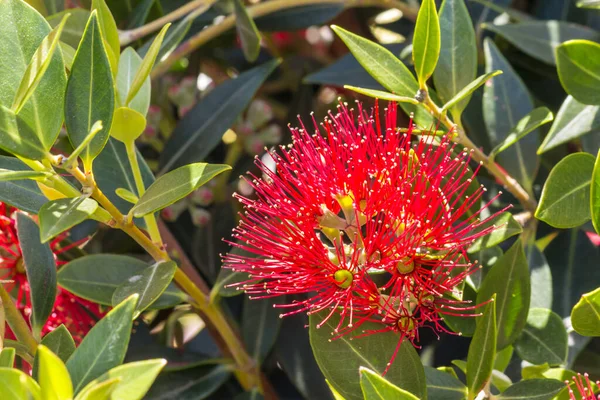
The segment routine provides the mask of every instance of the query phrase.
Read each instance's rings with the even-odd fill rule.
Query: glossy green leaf
[[[596,158],[592,175],[590,190],[590,211],[592,222],[596,232],[600,233],[600,148],[598,154]]]
[[[32,218],[21,212],[17,213],[17,230],[21,251],[27,274],[27,279],[29,284],[32,308],[31,321],[33,334],[39,337],[42,328],[53,309],[56,293],[56,265],[53,252],[48,244],[42,244],[40,241],[40,230],[35,222]]]
[[[345,85],[344,88],[348,89],[367,96],[380,99],[402,103],[409,103],[417,105],[420,103],[413,97],[408,97],[400,96],[390,93],[378,90],[357,87]]]
[[[114,108],[114,97],[113,79],[107,54],[102,39],[96,13],[92,12],[76,54],[67,86],[65,101],[65,123],[69,137],[73,147],[77,147],[85,141],[95,121],[102,121],[103,129],[98,133],[81,156],[86,168],[90,169],[92,160],[103,150],[109,135]]]
[[[127,47],[122,53],[119,60],[119,69],[116,77],[117,101],[119,106],[126,104],[127,97],[133,83],[134,79],[139,71],[143,60],[133,48]],[[129,107],[144,116],[147,114],[150,105],[151,89],[150,77],[148,76],[143,82],[137,93],[129,102]]]
[[[273,346],[277,337],[281,323],[280,313],[281,309],[274,308],[273,306],[282,302],[274,298],[260,299],[250,299],[246,297],[244,303],[241,329],[242,331],[242,337],[249,355],[259,363],[263,361]]]
[[[42,244],[46,242],[63,232],[82,222],[88,218],[95,212],[98,207],[98,203],[94,200],[85,196],[74,198],[68,198],[53,200],[47,203],[40,209],[39,216],[39,220]]]
[[[388,399],[407,400],[416,400],[420,399],[413,394],[398,387],[376,373],[365,367],[359,367],[360,375],[360,384],[365,399],[370,400],[384,400]]]
[[[533,102],[524,83],[490,38],[485,38],[484,43],[484,49],[487,73],[498,70],[503,70],[503,74],[491,80],[484,86],[483,107],[483,114],[488,134],[492,147],[502,143],[509,135],[520,120],[533,110]],[[534,178],[538,168],[538,159],[536,152],[539,145],[538,131],[534,131],[520,140],[497,157],[496,161],[528,191],[531,191]]]
[[[63,18],[59,25],[55,27],[41,43],[33,55],[26,69],[12,104],[11,108],[17,115],[32,95],[46,72],[52,60],[60,39],[61,33],[70,14],[66,14]],[[45,138],[41,138],[43,144]],[[50,147],[53,144],[49,143]]]
[[[161,154],[160,164],[161,168],[160,175],[186,163],[201,161],[220,143],[222,135],[227,131],[246,107],[260,86],[279,64],[279,60],[273,60],[241,74],[236,78],[225,82],[214,89],[180,120]]]
[[[117,305],[133,294],[139,294],[139,300],[136,307],[136,313],[140,313],[157,300],[170,284],[177,268],[176,262],[171,261],[156,263],[147,267],[139,274],[134,275],[130,277],[115,290],[112,297],[112,304]]]
[[[595,157],[587,153],[580,152],[571,154],[561,160],[551,171],[544,185],[539,205],[535,213],[535,217],[557,228],[569,228],[578,226],[590,219],[590,186],[594,167]]]
[[[530,271],[531,293],[531,297],[530,308],[552,308],[553,296],[553,282],[551,269],[545,256],[535,243],[530,243],[526,245],[525,250]]]
[[[493,225],[497,227],[492,232],[475,240],[468,250],[469,253],[476,253],[484,249],[493,247],[501,243],[512,236],[519,234],[523,231],[522,227],[512,216],[509,212],[504,212],[495,218],[475,229],[473,233],[486,229]]]
[[[464,87],[453,97],[442,107],[442,112],[452,109],[455,105],[464,100],[470,98],[474,91],[480,88],[482,85],[495,76],[502,74],[502,71],[493,71],[483,75],[482,75]]]
[[[258,57],[260,50],[260,33],[257,28],[255,23],[249,14],[241,0],[234,0],[234,9],[236,20],[236,28],[238,36],[240,39],[242,50],[247,61],[254,62]]]
[[[439,59],[433,75],[436,91],[443,100],[447,102],[454,98],[477,77],[477,46],[473,24],[464,0],[444,0],[439,11],[439,19],[441,38],[441,43]],[[450,110],[455,119],[459,119],[462,112],[466,107],[470,99],[471,92],[467,92],[450,107],[443,107]]]
[[[40,345],[37,350],[39,357],[39,364],[38,379],[41,390],[42,397],[46,400],[70,400],[73,396],[73,389],[70,377],[66,367],[61,359],[45,346]]]
[[[131,213],[136,217],[141,217],[162,209],[178,201],[209,181],[217,175],[232,168],[228,165],[200,163],[196,163],[183,166],[160,177],[153,183],[141,197],[138,203],[132,208]]]
[[[21,210],[31,213],[36,214],[39,210],[47,201],[46,197],[44,196],[35,182],[28,180],[19,180],[15,181],[0,181],[0,200]],[[0,156],[0,168],[15,171],[24,171],[29,173],[33,172],[23,162],[16,158],[12,157]]]
[[[428,398],[439,400],[464,400],[467,396],[467,387],[454,376],[450,374],[431,367],[425,366],[424,368],[426,377]]]
[[[0,147],[8,151],[29,158],[42,158],[44,153],[50,149],[57,137],[63,122],[62,112],[66,78],[64,63],[60,52],[55,52],[36,88],[17,115],[7,112],[13,101],[32,58],[40,45],[50,32],[51,28],[41,15],[21,0],[5,0],[0,3],[0,58],[6,64],[0,71],[0,142]],[[6,128],[18,129],[12,132]]]
[[[524,137],[541,126],[552,121],[553,119],[553,114],[547,107],[540,107],[535,109],[521,119],[513,129],[500,144],[497,145],[490,153],[490,157],[495,158],[500,153],[512,146]]]
[[[583,135],[600,130],[600,106],[588,105],[583,104],[574,99],[572,96],[568,96],[561,106],[555,118],[551,128],[537,152],[541,154],[560,145],[568,142]]]
[[[2,388],[2,400],[22,400],[27,399],[40,400],[44,400],[41,395],[41,391],[39,385],[28,375],[18,369],[12,368],[0,367],[0,388]]]
[[[600,104],[600,44],[586,40],[571,40],[559,46],[556,51],[558,74],[562,85],[567,92],[581,103],[586,104],[596,105]]]
[[[155,359],[151,360],[146,360],[124,364],[111,369],[100,377],[92,381],[81,391],[80,396],[84,397],[90,391],[99,384],[108,381],[118,380],[111,392],[110,400],[135,400],[142,399],[149,389],[161,370],[166,365],[166,360],[160,359]]]
[[[127,107],[136,96],[147,80],[153,67],[162,43],[164,37],[171,24],[169,23],[164,26],[154,40],[147,53],[143,59],[131,84],[125,101],[123,105]]]
[[[61,359],[65,364],[76,348],[75,343],[71,335],[65,326],[62,323],[60,326],[47,334],[42,339],[41,344],[45,346]],[[34,357],[34,362],[32,372],[32,376],[37,377],[38,376],[39,364],[39,353],[36,353]]]
[[[161,373],[145,398],[151,400],[167,399],[190,400],[210,398],[211,394],[213,393],[230,378],[231,372],[229,365],[210,366],[204,365],[179,371]]]
[[[109,399],[112,397],[112,393],[116,390],[117,386],[120,384],[121,380],[120,378],[114,378],[112,379],[96,383],[85,392],[78,395],[74,400],[100,400]]]
[[[118,65],[120,50],[119,36],[116,23],[109,8],[104,0],[92,0],[91,10],[97,12],[99,27],[106,45],[106,51],[111,63],[111,68],[115,69]],[[113,71],[113,77],[115,73],[118,71]]]
[[[584,26],[567,22],[550,20],[552,21],[526,21],[515,24],[494,25],[490,24],[484,24],[484,28],[497,33],[523,52],[543,62],[553,65],[556,63],[555,54],[556,48],[563,42],[573,39],[584,39],[597,40],[600,36],[596,31]]]
[[[383,374],[400,338],[395,332],[385,332],[358,338],[347,335],[332,340],[332,333],[337,326],[340,318],[337,314],[332,315],[319,329],[317,325],[330,312],[327,311],[310,315],[310,343],[317,363],[330,384],[345,398],[349,400],[363,400],[359,380],[359,367],[366,367],[379,374]],[[386,378],[403,389],[421,398],[426,398],[426,385],[424,371],[419,357],[414,348],[409,341],[405,340],[400,347],[396,358],[387,372]],[[360,334],[363,330],[380,329],[381,325],[369,322],[365,322],[356,334]]]
[[[496,322],[498,335],[496,347],[500,350],[513,343],[519,336],[526,322],[531,298],[529,269],[520,238],[510,248],[494,265],[487,274],[478,292],[477,299],[478,304],[488,300],[496,293]]]
[[[528,379],[516,383],[504,391],[498,398],[502,400],[551,400],[565,388],[565,384],[559,380],[553,379]]]
[[[332,28],[335,32],[343,41],[362,66],[383,86],[392,93],[400,96],[409,97],[414,97],[419,89],[419,85],[407,67],[393,54],[382,46],[367,39],[361,37],[334,25]]]
[[[74,386],[74,392],[77,393],[90,382],[123,362],[129,341],[132,325],[133,315],[138,299],[138,295],[134,295],[129,298],[114,308],[91,329],[66,364]]]
[[[0,352],[0,368],[6,367],[7,368],[12,368],[14,364],[15,357],[16,351],[14,348],[8,347],[4,347]]]
[[[496,311],[496,301],[493,300],[487,304],[483,313],[477,322],[477,326],[470,345],[467,358],[467,374],[468,400],[474,399],[490,379],[492,374],[495,352],[496,354],[497,340]]]
[[[126,107],[117,108],[114,113],[110,135],[116,139],[124,143],[128,143],[137,139],[144,131],[146,127],[146,118],[136,110]]]
[[[0,182],[4,182],[29,179],[42,181],[47,178],[49,174],[45,172],[35,171],[31,171],[24,170],[16,171],[4,169],[0,168]]]
[[[582,295],[580,301],[576,304],[571,313],[571,320],[574,330],[581,335],[586,336],[600,336],[600,288]]]
[[[413,60],[419,84],[422,89],[426,89],[426,82],[434,71],[437,64],[440,52],[441,43],[440,32],[440,23],[434,0],[424,0],[420,6],[416,22],[413,40]]]
[[[56,27],[67,13],[71,14],[71,16],[67,21],[61,37],[61,41],[73,48],[76,49],[78,46],[86,26],[88,20],[90,16],[90,11],[82,8],[73,8],[66,10],[48,17],[48,22],[52,28]]]
[[[522,359],[535,364],[563,365],[566,361],[568,348],[567,339],[567,332],[560,316],[548,309],[536,308],[531,308],[527,317],[527,323],[523,329],[521,335],[514,344],[515,349]]]

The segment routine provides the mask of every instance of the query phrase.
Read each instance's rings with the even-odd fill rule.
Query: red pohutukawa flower
[[[565,381],[565,383],[569,389],[569,398],[572,400],[600,400],[600,395],[596,396],[594,393],[593,385],[589,378],[589,376],[586,372],[584,375],[578,374],[572,377],[573,382]],[[600,380],[595,384],[600,387]],[[577,392],[577,395],[573,389],[574,385]]]
[[[16,297],[16,305],[28,320],[32,312],[31,305],[30,288],[28,283],[16,229],[16,222],[12,215],[16,210],[0,202],[0,284],[4,285],[7,290],[14,293]],[[95,323],[105,314],[98,305],[78,297],[58,287],[57,294],[53,310],[42,330],[42,335],[51,332],[63,323],[75,340],[78,344]],[[62,248],[61,244],[68,235],[63,233],[49,243],[56,258],[58,268],[66,263],[59,259],[58,255],[79,244],[73,243]]]
[[[419,327],[428,326],[435,331],[448,331],[441,323],[442,315],[478,315],[470,312],[474,307],[456,299],[457,287],[478,265],[469,261],[466,250],[475,239],[491,232],[493,226],[485,228],[478,216],[480,199],[486,188],[474,186],[472,179],[479,167],[474,172],[469,168],[470,152],[452,143],[449,136],[413,135],[411,127],[403,132],[396,124],[396,105],[392,103],[386,111],[385,127],[380,126],[378,106],[369,114],[359,105],[356,113],[343,105],[322,124],[323,136],[316,123],[313,135],[305,129],[292,129],[293,145],[281,149],[281,154],[271,153],[276,167],[276,173],[260,161],[256,161],[264,177],[252,176],[250,183],[256,193],[256,200],[238,196],[246,211],[233,235],[238,241],[231,244],[243,251],[233,252],[224,257],[225,267],[251,274],[250,280],[238,284],[239,288],[258,298],[292,294],[308,294],[307,300],[276,306],[290,308],[286,315],[307,310],[309,314],[324,311],[325,316],[319,327],[337,312],[341,317],[335,331],[340,335],[348,333],[367,321],[382,323],[381,330],[364,332],[395,331],[412,342],[418,341]]]

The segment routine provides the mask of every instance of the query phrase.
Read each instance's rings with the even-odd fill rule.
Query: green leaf
[[[45,346],[40,345],[37,350],[37,354],[39,354],[39,365],[38,380],[40,385],[42,397],[46,400],[70,400],[73,396],[73,389],[70,377],[66,367],[61,359]]]
[[[600,106],[586,105],[579,102],[569,95],[562,104],[555,118],[551,128],[537,152],[541,154],[562,144],[589,133],[600,130]]]
[[[490,157],[495,158],[500,153],[504,151],[516,143],[528,134],[543,125],[552,121],[553,119],[553,114],[547,107],[540,107],[535,109],[521,119],[513,129],[500,144],[497,145],[490,153]]]
[[[539,249],[535,243],[531,242],[526,245],[525,250],[530,271],[531,295],[530,308],[552,308],[553,296],[553,283],[552,272],[544,254]]]
[[[498,389],[501,393],[506,390],[506,389],[512,385],[512,381],[508,376],[501,372],[496,370],[492,370],[491,382],[492,386]]]
[[[527,317],[527,323],[523,329],[521,335],[514,344],[515,349],[521,358],[526,361],[536,364],[562,365],[566,363],[568,346],[567,341],[568,340],[567,333],[560,316],[548,309],[536,308],[531,308]]]
[[[47,334],[43,337],[41,343],[55,354],[56,354],[65,364],[76,348],[75,343],[71,335],[65,326],[62,323],[60,326]],[[37,377],[38,376],[39,364],[39,353],[36,352],[34,359],[34,363],[32,371],[32,376]]]
[[[98,203],[94,200],[85,196],[74,198],[65,198],[51,201],[45,204],[40,210],[39,215],[39,219],[42,243],[45,243],[56,236],[89,218],[94,213],[98,207]]]
[[[571,320],[574,330],[581,335],[586,336],[600,336],[600,288],[582,295],[580,301],[576,304],[571,313]]]
[[[212,366],[203,365],[178,371],[168,372],[163,373],[158,377],[148,393],[147,398],[151,400],[166,399],[177,399],[186,400],[211,398],[209,396],[228,380],[231,374],[229,365],[222,365]]]
[[[526,21],[521,23],[500,25],[484,24],[484,29],[497,33],[523,52],[539,60],[548,64],[555,65],[556,61],[555,56],[555,50],[563,42],[573,39],[584,39],[597,40],[600,36],[596,31],[587,27],[577,24],[560,21]]]
[[[42,244],[40,241],[40,231],[34,220],[20,211],[17,215],[17,230],[21,251],[27,274],[27,279],[29,284],[32,308],[31,320],[33,335],[39,337],[42,328],[53,309],[56,293],[56,265],[53,252],[48,244]]]
[[[490,81],[484,86],[483,107],[483,114],[488,133],[492,146],[496,146],[505,140],[520,120],[533,110],[533,102],[524,83],[498,49],[491,39],[487,38],[484,41],[484,50],[486,62],[486,72],[502,70],[503,74]],[[516,143],[497,157],[497,162],[529,192],[531,192],[533,182],[538,166],[538,159],[536,152],[539,145],[538,131],[536,131]]]
[[[82,393],[75,398],[75,400],[103,400],[112,398],[112,394],[121,381],[121,378],[115,378],[100,382],[91,387],[84,393]]]
[[[578,226],[590,219],[590,186],[594,167],[595,157],[587,153],[580,152],[569,155],[561,160],[551,171],[544,185],[538,207],[535,213],[535,217],[556,228],[569,228]]]
[[[600,233],[600,149],[596,158],[592,175],[590,190],[590,211],[592,222],[596,232]]]
[[[364,367],[359,367],[360,375],[360,384],[365,400],[378,400],[376,399],[384,400],[388,399],[407,400],[418,400],[418,398],[411,393],[398,387],[376,373]]]
[[[46,158],[47,152],[40,138],[21,117],[17,115],[10,109],[0,105],[0,148],[12,154],[26,158],[36,160]]]
[[[414,97],[419,89],[419,85],[407,67],[395,56],[391,52],[380,45],[343,29],[333,24],[332,28],[338,36],[342,39],[349,49],[359,62],[381,85],[394,94],[406,97]]]
[[[221,141],[222,135],[227,131],[246,107],[258,89],[280,62],[277,60],[273,60],[241,74],[236,78],[225,82],[214,89],[180,120],[161,154],[160,164],[161,168],[160,174],[189,162],[202,161]]]
[[[424,0],[420,6],[416,22],[413,40],[413,59],[419,84],[422,89],[427,89],[426,82],[434,71],[437,64],[440,52],[441,41],[440,34],[440,22],[437,13],[435,2],[434,0]]]
[[[12,368],[0,367],[0,388],[2,388],[2,400],[22,400],[26,399],[41,400],[46,400],[41,398],[41,390],[37,383],[28,375],[18,369]]]
[[[122,53],[119,60],[119,67],[116,79],[116,86],[118,95],[117,98],[118,105],[121,106],[125,104],[134,79],[139,71],[142,63],[142,59],[133,48],[127,47]],[[148,76],[143,82],[136,95],[130,101],[128,107],[138,112],[144,117],[147,113],[150,105],[151,89],[150,77]]]
[[[317,363],[330,384],[345,398],[349,400],[363,400],[359,380],[359,367],[366,367],[381,375],[386,368],[395,349],[399,344],[400,336],[390,331],[353,339],[353,333],[332,340],[332,335],[339,322],[339,315],[334,314],[318,329],[317,325],[330,313],[327,311],[310,315],[310,342]],[[420,359],[413,346],[408,340],[404,340],[398,351],[397,357],[387,372],[386,378],[420,398],[426,398],[426,385],[424,371]],[[356,335],[364,330],[381,329],[381,325],[369,322],[361,325],[361,330]]]
[[[431,367],[425,366],[424,368],[426,377],[428,398],[439,400],[464,400],[467,396],[467,387],[455,377],[450,374]]]
[[[124,143],[128,143],[137,139],[144,131],[146,127],[146,118],[136,110],[126,107],[121,107],[114,111],[112,126],[109,134],[116,139]]]
[[[490,299],[496,293],[496,322],[498,335],[496,347],[500,350],[513,343],[519,336],[525,324],[529,309],[531,293],[530,288],[530,277],[527,262],[520,238],[511,247],[494,265],[487,274],[481,286],[477,296],[477,303],[479,304]]]
[[[9,170],[0,168],[0,182],[3,182],[29,179],[42,181],[47,178],[49,174],[45,172],[33,171],[22,170],[18,171]]]
[[[244,300],[244,304],[241,329],[242,331],[242,337],[249,355],[260,364],[268,354],[273,346],[278,335],[281,323],[280,310],[273,307],[277,302],[274,298],[260,299],[249,299],[247,296]]]
[[[498,398],[502,400],[551,400],[565,388],[565,384],[559,380],[551,379],[530,379],[518,382],[506,389]]]
[[[156,263],[146,268],[139,274],[131,276],[128,280],[122,283],[114,292],[112,298],[112,302],[113,306],[118,304],[133,294],[139,294],[139,299],[136,308],[136,315],[143,311],[150,305],[155,302],[167,288],[171,282],[177,268],[177,263],[170,261]]]
[[[486,305],[483,314],[477,322],[477,326],[469,348],[467,359],[467,374],[468,400],[473,400],[484,387],[491,377],[493,369],[494,358],[496,351],[497,336],[496,315],[496,302],[492,296],[492,301]]]
[[[216,282],[211,291],[211,299],[217,296],[226,297],[232,297],[245,293],[237,287],[229,287],[230,285],[246,281],[250,279],[250,275],[247,273],[236,271],[226,268],[221,268],[217,277]]]
[[[79,258],[61,267],[58,273],[58,282],[60,286],[82,298],[104,305],[111,306],[114,293],[119,286],[134,276],[142,274],[150,267],[147,263],[135,258],[121,255],[103,254],[98,254]],[[184,301],[187,297],[172,283],[167,289],[150,308],[156,309],[172,307]]]
[[[378,90],[357,87],[345,85],[344,88],[348,89],[367,96],[380,99],[402,103],[409,103],[417,105],[420,103],[413,97],[408,97],[400,96],[390,93]]]
[[[120,48],[119,36],[116,23],[109,8],[105,2],[105,0],[92,0],[91,10],[97,12],[99,27],[103,38],[106,44],[106,51],[111,63],[111,69],[113,69],[113,76],[117,73],[116,68],[119,60]]]
[[[257,28],[255,23],[249,14],[241,0],[234,0],[234,9],[236,20],[236,28],[241,44],[244,55],[247,61],[254,62],[258,57],[260,50],[260,33]]]
[[[600,9],[600,0],[579,0],[577,3],[577,7],[584,8]]]
[[[477,49],[475,33],[469,12],[463,0],[444,0],[440,8],[439,17],[441,44],[438,63],[433,74],[433,79],[437,93],[445,101],[449,101],[456,96],[476,78],[477,70]],[[458,98],[453,106],[444,108],[451,111],[455,120],[459,120],[462,112],[469,102],[471,91]]]
[[[501,243],[512,236],[519,234],[523,231],[522,227],[512,216],[509,212],[503,212],[502,214],[477,228],[472,233],[474,234],[493,225],[497,227],[490,233],[475,240],[468,250],[469,253],[476,253],[484,249],[493,247]]]
[[[43,195],[36,183],[29,180],[20,180],[16,181],[0,181],[0,201],[8,204],[23,211],[36,214],[43,205],[47,202],[47,198]],[[0,168],[15,171],[20,171],[33,172],[23,162],[16,158],[12,157],[0,156]]]
[[[167,23],[161,30],[154,40],[147,53],[143,59],[131,84],[125,101],[123,105],[128,106],[136,96],[147,80],[153,67],[162,43],[164,37],[171,24]]]
[[[166,360],[162,359],[153,359],[129,363],[113,368],[97,379],[92,381],[81,391],[80,396],[84,397],[90,391],[99,384],[108,381],[118,380],[112,390],[110,400],[135,400],[142,399],[162,369],[166,364]]]
[[[326,380],[325,380],[334,398],[334,400],[346,400],[330,383]]]
[[[13,152],[28,158],[40,158],[50,149],[58,135],[63,121],[62,109],[66,82],[65,66],[60,52],[55,52],[36,89],[17,115],[18,124],[12,125],[18,128],[17,136],[7,136],[5,130],[7,121],[15,120],[14,114],[6,116],[6,111],[12,105],[21,82],[31,61],[39,46],[50,32],[51,28],[41,15],[21,0],[5,0],[0,3],[0,59],[7,63],[5,67],[0,69],[0,103],[2,111],[0,115],[0,147],[10,152],[13,147],[28,147],[27,141],[32,142],[37,151],[19,151]]]
[[[92,12],[76,54],[67,86],[65,101],[65,123],[68,134],[73,147],[77,147],[85,140],[93,125],[97,121],[102,121],[103,128],[95,137],[81,156],[87,170],[91,170],[91,164],[93,160],[103,149],[108,139],[114,111],[114,94],[113,79],[109,62],[102,40],[96,12]]]
[[[15,95],[11,108],[17,115],[32,95],[46,72],[52,60],[59,41],[61,33],[70,14],[66,14],[63,18],[59,25],[52,30],[41,43],[36,51],[33,55],[31,60],[25,72]],[[53,143],[45,143],[49,147]],[[45,138],[41,138],[43,144]],[[51,137],[49,139],[56,139]]]
[[[508,366],[511,360],[514,351],[513,346],[507,346],[496,354],[494,362],[494,369],[500,372],[504,372]]]
[[[455,105],[464,100],[470,98],[471,94],[478,89],[482,85],[495,76],[502,74],[502,71],[493,71],[483,75],[482,75],[473,81],[463,88],[452,98],[442,107],[442,112],[452,109]]]
[[[61,22],[63,17],[68,13],[72,15],[67,21],[63,32],[61,36],[61,41],[75,49],[79,46],[80,41],[86,26],[88,20],[90,16],[90,11],[82,8],[72,8],[50,16],[48,18],[48,22],[53,29]]]
[[[121,198],[132,204],[136,204],[139,200],[138,196],[126,189],[122,188],[118,188],[115,190],[115,194]]]
[[[585,40],[571,40],[559,46],[556,51],[558,74],[562,85],[566,92],[572,96],[578,101],[585,104],[596,105],[600,104],[600,71],[600,44]]]
[[[185,197],[192,192],[209,181],[218,174],[231,169],[229,165],[200,163],[196,163],[183,166],[160,177],[153,183],[141,197],[139,201],[131,210],[131,214],[137,217],[141,217],[153,213],[166,207]]]
[[[6,367],[7,368],[12,368],[14,364],[15,356],[16,352],[15,348],[5,347],[0,351],[0,368]],[[4,321],[0,321],[1,322],[5,323]]]
[[[114,308],[92,328],[69,359],[66,365],[74,385],[74,392],[78,393],[83,387],[106,372],[122,363],[126,352],[130,337],[134,310],[138,299],[138,295],[134,295],[129,298]]]

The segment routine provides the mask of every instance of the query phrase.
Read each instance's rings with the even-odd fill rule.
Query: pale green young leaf
[[[124,200],[132,204],[136,204],[139,200],[138,196],[126,189],[122,188],[118,188],[115,190],[115,194]]]
[[[593,105],[600,105],[600,44],[587,40],[570,40],[557,47],[556,55],[558,74],[562,85],[566,92],[572,96],[581,103]]]
[[[129,91],[142,63],[142,59],[133,48],[127,47],[122,53],[119,62],[119,68],[116,79],[117,97],[117,106],[120,107],[125,104]],[[135,110],[145,117],[147,113],[150,105],[151,89],[150,77],[147,77],[135,96],[130,101],[128,107]]]
[[[535,217],[556,228],[571,228],[579,226],[590,219],[590,188],[595,162],[595,157],[587,153],[580,152],[568,155],[555,165],[545,182],[540,201],[535,213]]]
[[[442,112],[448,111],[455,107],[459,103],[464,100],[470,97],[472,93],[484,84],[490,79],[498,75],[502,74],[503,71],[497,70],[485,74],[479,77],[471,82],[456,93],[454,97],[449,100],[442,108]]]
[[[419,85],[421,89],[427,89],[426,82],[434,71],[437,64],[440,52],[441,43],[440,30],[440,24],[434,0],[424,0],[419,9],[413,39],[413,50],[412,54]]]
[[[16,351],[14,348],[8,347],[4,347],[0,352],[0,367],[12,368],[14,364],[15,357]],[[5,321],[1,319],[0,318],[0,322],[6,323],[5,322]],[[4,310],[0,305],[0,308],[2,308],[2,312],[3,314]],[[4,337],[4,335],[2,335],[2,340]]]
[[[131,84],[125,101],[123,105],[128,106],[129,104],[135,97],[146,81],[149,76],[158,54],[162,42],[165,35],[171,24],[169,23],[164,26],[159,33],[150,47],[147,53],[143,59]]]
[[[366,95],[370,97],[401,103],[409,103],[417,105],[420,103],[413,97],[407,97],[395,95],[395,94],[373,89],[362,88],[346,85],[343,88],[351,90],[358,93]]]
[[[46,400],[41,396],[41,391],[39,386],[31,377],[20,370],[15,368],[0,367],[0,389],[1,387],[2,400]]]
[[[45,346],[40,345],[37,350],[37,354],[39,354],[39,360],[38,379],[41,390],[42,397],[46,400],[71,400],[73,396],[73,389],[70,377],[66,367],[62,360]]]
[[[75,400],[104,400],[112,398],[112,394],[120,383],[122,379],[117,377],[97,383],[92,386],[87,390],[79,394],[75,398]]]
[[[110,133],[112,137],[124,143],[129,143],[136,140],[144,131],[146,127],[146,118],[136,110],[128,107],[121,107],[115,110],[111,129]]]
[[[600,336],[600,288],[599,288],[591,292],[584,294],[572,310],[571,315],[571,320],[574,330],[581,335],[586,336]]]
[[[183,198],[221,173],[231,169],[229,165],[199,163],[186,165],[159,177],[147,190],[141,197],[139,201],[131,210],[132,215],[136,217],[141,217],[164,208]]]
[[[46,179],[49,175],[48,173],[39,171],[28,171],[24,170],[16,171],[0,168],[0,182],[4,182],[18,180],[22,180],[26,179],[42,181]]]
[[[600,9],[600,0],[579,0],[577,3],[577,7],[584,8]]]
[[[54,200],[47,203],[40,209],[39,218],[41,238],[43,244],[61,233],[67,230],[89,218],[98,209],[98,203],[94,200],[85,196],[74,198],[66,198]]]
[[[242,50],[247,61],[254,62],[258,57],[260,50],[260,33],[256,26],[255,22],[249,14],[241,0],[234,0],[234,11],[236,19],[236,30],[241,42]]]
[[[491,378],[496,350],[497,337],[496,314],[496,302],[494,296],[490,302],[486,305],[482,315],[477,322],[477,326],[470,345],[467,357],[466,369],[468,393],[468,399],[471,400],[475,399],[480,391],[484,388],[486,384]]]
[[[41,344],[45,346],[60,358],[65,363],[75,350],[76,346],[74,340],[64,324],[61,324],[60,326],[45,335],[42,339]],[[32,371],[32,375],[35,379],[38,375],[39,365],[39,353],[35,353]]]

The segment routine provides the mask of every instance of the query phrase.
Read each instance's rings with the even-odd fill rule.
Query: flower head
[[[24,265],[16,227],[16,222],[12,215],[16,210],[5,204],[0,202],[0,284],[4,285],[7,290],[15,294],[17,308],[22,312],[26,319],[30,318],[32,312],[30,290]],[[53,311],[42,329],[42,334],[49,333],[64,323],[76,342],[80,342],[96,321],[104,315],[98,305],[78,297],[58,287]],[[58,268],[66,263],[57,256],[80,243],[73,243],[64,247],[61,245],[68,235],[63,233],[50,242],[50,246],[56,257]]]
[[[573,382],[565,381],[566,386],[567,385],[569,393],[569,398],[572,400],[600,400],[600,395],[596,396],[594,393],[594,384],[590,380],[588,375],[586,372],[583,376],[578,373],[577,376],[573,376],[572,379]],[[600,382],[596,382],[596,386],[600,386]],[[574,392],[573,387],[577,390],[577,394]]]
[[[275,171],[257,159],[263,177],[252,176],[250,183],[256,192],[255,200],[237,195],[245,207],[245,213],[234,233],[236,251],[224,257],[225,267],[249,273],[251,278],[237,286],[257,298],[291,294],[307,294],[307,299],[277,306],[290,310],[285,315],[303,311],[314,313],[327,310],[320,327],[334,312],[342,315],[336,331],[342,335],[354,330],[366,321],[380,322],[382,331],[395,331],[414,342],[418,339],[418,329],[426,325],[437,331],[448,331],[440,322],[443,314],[463,315],[465,307],[456,289],[477,266],[469,261],[466,250],[475,239],[488,233],[495,227],[483,228],[484,221],[478,219],[480,199],[486,188],[474,185],[472,178],[476,174],[469,168],[470,152],[451,143],[450,136],[412,135],[412,129],[402,130],[396,126],[396,105],[392,103],[386,111],[385,126],[381,127],[378,106],[368,115],[359,104],[356,113],[343,105],[318,128],[311,135],[304,126],[292,130],[293,145],[281,148],[281,154],[272,153]]]

